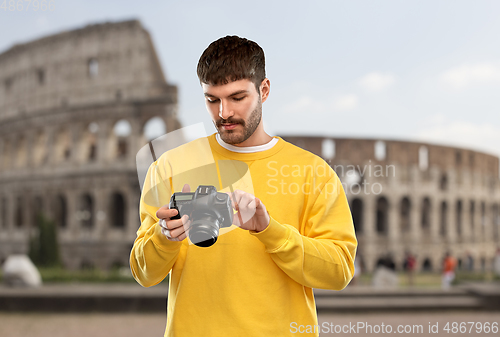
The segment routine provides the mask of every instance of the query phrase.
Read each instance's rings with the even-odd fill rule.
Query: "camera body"
[[[190,240],[196,245],[200,247],[211,247],[217,240],[220,228],[229,227],[232,225],[233,217],[233,211],[231,199],[226,193],[218,192],[214,186],[208,185],[199,185],[195,192],[185,193],[181,192],[177,192],[172,195],[169,204],[169,209],[178,209],[178,214],[170,219],[179,219],[186,213],[191,221],[191,225],[188,234]]]

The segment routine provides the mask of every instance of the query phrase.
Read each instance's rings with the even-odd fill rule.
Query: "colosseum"
[[[27,253],[30,236],[36,226],[36,215],[41,212],[49,216],[57,223],[59,240],[64,265],[69,268],[94,267],[107,269],[114,265],[128,265],[128,258],[138,225],[138,206],[140,191],[135,159],[139,148],[148,142],[146,129],[153,123],[164,123],[166,133],[181,127],[177,117],[177,88],[166,81],[149,34],[137,20],[122,22],[97,24],[39,39],[28,43],[15,45],[0,55],[0,263],[11,253]]]
[[[500,218],[499,161],[498,157],[467,149],[414,142],[379,139],[354,139],[327,137],[306,137],[282,136],[283,139],[323,157],[339,175],[349,201],[359,243],[358,257],[363,270],[373,271],[379,261],[388,254],[392,255],[397,267],[402,268],[406,252],[416,255],[418,271],[440,271],[443,258],[448,251],[457,258],[460,268],[480,272],[492,269],[495,252],[500,242]]]
[[[124,22],[95,24],[14,46],[0,55],[0,263],[12,253],[27,253],[30,236],[36,231],[36,214],[44,213],[57,224],[64,266],[74,269],[94,266],[103,269],[128,264],[128,256],[139,225],[138,209],[140,189],[136,167],[136,153],[153,138],[147,132],[148,127],[164,123],[164,133],[181,128],[177,115],[177,88],[166,81],[150,37],[138,20]],[[350,203],[359,243],[358,258],[364,270],[373,271],[378,261],[390,252],[401,269],[406,251],[416,254],[419,271],[439,271],[444,254],[449,251],[459,259],[460,267],[478,271],[491,269],[495,250],[500,242],[500,219],[499,158],[472,150],[416,142],[376,139],[283,136],[283,139],[323,157],[334,169],[341,179]]]

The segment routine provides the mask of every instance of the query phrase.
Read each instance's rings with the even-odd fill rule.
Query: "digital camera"
[[[214,186],[206,185],[199,185],[195,192],[186,193],[178,192],[172,194],[169,205],[169,209],[178,209],[178,214],[170,219],[179,219],[184,215],[188,215],[191,221],[191,225],[188,232],[189,239],[197,246],[202,247],[210,247],[216,242],[218,237],[220,228],[229,227],[232,225],[233,217],[233,210],[230,197],[226,193],[218,192]]]

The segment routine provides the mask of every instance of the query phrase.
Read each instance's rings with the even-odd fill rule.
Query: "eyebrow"
[[[248,90],[241,90],[237,91],[229,95],[228,97],[230,97],[245,93],[248,93]],[[217,98],[219,98],[209,93],[205,92],[204,95],[206,97]]]

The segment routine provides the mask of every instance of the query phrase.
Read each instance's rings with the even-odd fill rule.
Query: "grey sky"
[[[4,51],[16,42],[24,42],[65,29],[79,28],[89,23],[139,18],[151,34],[168,80],[180,88],[180,118],[184,125],[204,122],[209,133],[215,131],[206,112],[202,94],[195,71],[198,58],[210,42],[222,36],[235,34],[257,41],[266,50],[267,74],[271,81],[271,96],[264,106],[265,129],[272,134],[328,135],[335,137],[374,137],[408,140],[422,140],[436,143],[462,146],[500,155],[500,31],[500,1],[489,0],[459,1],[259,1],[240,2],[232,1],[92,1],[54,0],[55,10],[11,12],[0,9],[0,50]]]

